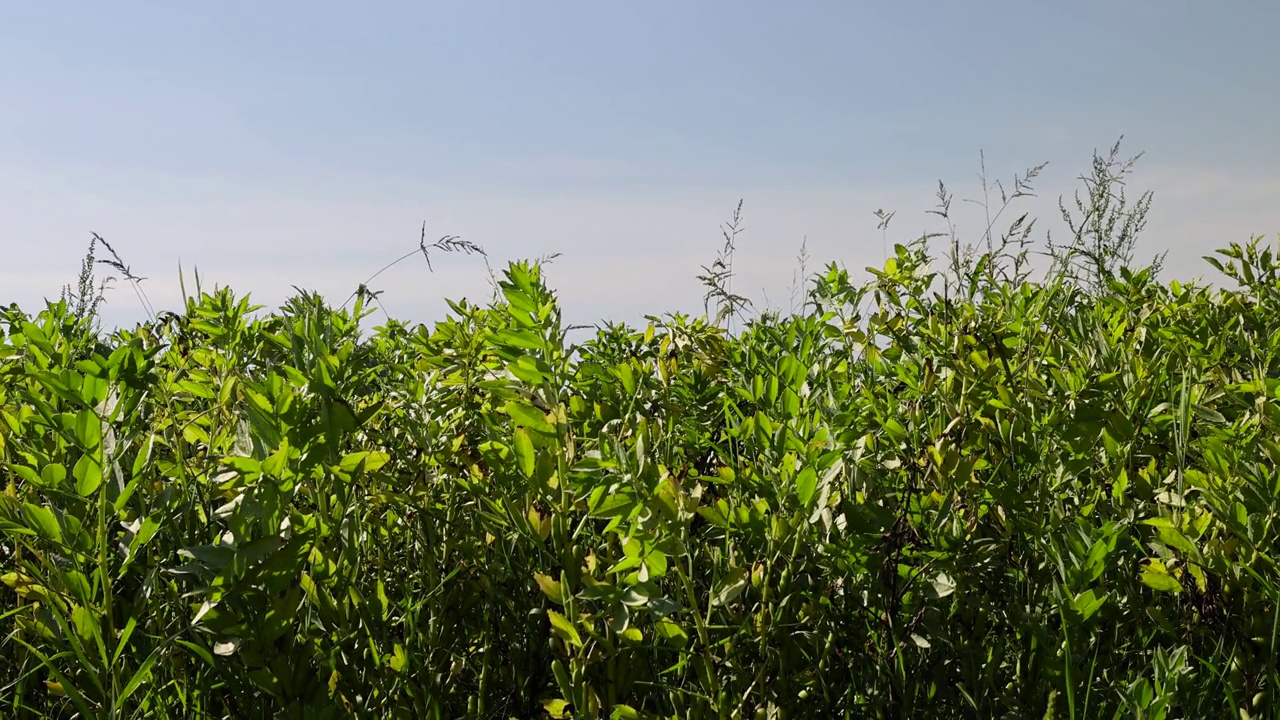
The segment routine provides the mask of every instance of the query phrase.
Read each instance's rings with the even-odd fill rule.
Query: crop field
[[[364,285],[341,307],[306,291],[265,315],[231,288],[195,289],[181,309],[108,334],[95,325],[92,282],[34,314],[10,306],[0,319],[0,715],[19,718],[1277,718],[1280,675],[1280,258],[1266,241],[1228,242],[1205,262],[1225,279],[1214,284],[1168,282],[1129,253],[1146,207],[1120,198],[1114,157],[1096,159],[1067,245],[1053,249],[1050,271],[1030,274],[1024,221],[967,252],[935,252],[929,238],[896,246],[863,283],[835,263],[813,273],[795,313],[752,313],[731,289],[733,233],[706,272],[707,316],[655,315],[649,323],[570,333],[540,263],[512,262],[496,275],[492,302],[453,302],[447,319],[425,325],[368,321],[375,295]],[[446,238],[421,253],[480,249]]]

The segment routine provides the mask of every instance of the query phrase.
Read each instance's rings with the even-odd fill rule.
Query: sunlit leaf
[[[738,567],[732,569],[717,582],[712,592],[711,603],[712,607],[726,605],[739,597],[748,584],[750,574],[748,568]]]
[[[571,621],[561,614],[553,610],[548,610],[547,613],[550,620],[553,632],[559,637],[567,643],[575,647],[582,647],[582,641],[578,632]]]

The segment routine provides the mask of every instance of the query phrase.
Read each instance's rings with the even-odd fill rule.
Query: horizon
[[[976,205],[980,151],[990,178],[1006,184],[1032,164],[1049,163],[1024,210],[1060,231],[1056,199],[1077,189],[1094,151],[1104,152],[1123,134],[1122,158],[1145,152],[1130,181],[1131,197],[1154,191],[1150,222],[1137,247],[1138,260],[1167,251],[1166,278],[1213,277],[1201,256],[1235,241],[1280,233],[1280,148],[1267,121],[1280,107],[1274,93],[1280,62],[1266,32],[1280,21],[1280,6],[1233,7],[1230,14],[1187,1],[1144,7],[1087,2],[1065,9],[996,3],[977,8],[942,2],[927,11],[825,2],[789,9],[760,2],[553,9],[498,2],[432,9],[401,1],[349,13],[336,3],[227,4],[198,10],[128,2],[69,14],[41,5],[15,7],[0,34],[0,190],[0,233],[10,262],[0,272],[8,302],[33,312],[75,280],[92,232],[107,239],[139,276],[156,308],[179,308],[178,264],[273,310],[298,285],[339,303],[366,277],[415,246],[424,220],[429,240],[454,234],[485,248],[496,271],[508,260],[562,254],[547,271],[570,323],[635,320],[645,314],[702,311],[700,268],[713,262],[734,204],[745,201],[735,287],[758,302],[785,303],[802,239],[816,268],[836,260],[856,274],[883,261],[883,248],[942,228],[929,214],[940,178],[954,195],[961,241],[976,242],[984,223]],[[432,274],[419,257],[388,270],[375,283],[391,316],[414,323],[442,318],[446,299],[488,298],[488,272],[477,258],[439,256]],[[103,326],[129,326],[146,315],[121,282],[103,305]],[[873,210],[897,213],[883,238]]]

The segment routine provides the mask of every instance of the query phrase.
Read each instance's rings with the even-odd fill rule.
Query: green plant
[[[862,285],[834,263],[813,278],[800,312],[745,318],[732,335],[725,320],[745,307],[721,296],[715,317],[653,316],[640,329],[611,323],[573,344],[540,263],[514,262],[494,277],[495,299],[481,307],[461,300],[435,325],[363,327],[376,296],[365,286],[339,308],[306,291],[268,315],[228,289],[197,290],[181,310],[108,335],[70,323],[67,303],[52,303],[33,318],[11,308],[0,321],[0,714],[19,717],[607,717],[611,718],[990,717],[1274,717],[1280,620],[1277,521],[1280,516],[1280,262],[1261,240],[1227,246],[1210,263],[1239,285],[1230,289],[1157,281],[1155,269],[1108,261],[1092,276],[1063,271],[1034,282],[1022,269],[1026,221],[958,263],[935,263],[927,237],[895,247]],[[730,298],[734,230],[726,229],[726,249],[704,278]]]

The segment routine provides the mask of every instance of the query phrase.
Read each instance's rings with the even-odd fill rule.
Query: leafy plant
[[[611,718],[988,717],[1274,717],[1280,619],[1277,520],[1280,515],[1280,262],[1261,240],[1229,245],[1207,261],[1239,285],[1230,289],[1158,281],[1153,267],[1134,269],[1116,249],[1093,275],[1060,272],[1035,281],[1021,271],[1024,220],[949,267],[931,255],[928,237],[896,246],[861,285],[836,263],[814,277],[800,312],[747,318],[729,333],[734,217],[719,261],[703,277],[724,292],[715,317],[652,316],[642,328],[611,323],[573,344],[540,263],[514,262],[495,275],[495,298],[484,306],[457,300],[436,324],[363,326],[376,295],[358,291],[341,308],[303,290],[270,315],[224,288],[186,298],[184,309],[108,335],[70,323],[68,303],[52,303],[33,317],[11,308],[0,321],[0,714],[17,717],[607,717]]]

